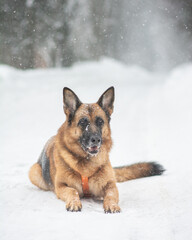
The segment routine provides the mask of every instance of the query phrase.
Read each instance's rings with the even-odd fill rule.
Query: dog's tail
[[[141,163],[137,163],[129,166],[117,167],[113,168],[115,173],[116,181],[118,182],[122,182],[134,179],[146,177],[158,175],[162,175],[165,170],[162,165],[159,164],[154,162],[143,162]]]

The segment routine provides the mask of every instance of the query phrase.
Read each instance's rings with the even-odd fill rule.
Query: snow
[[[77,239],[82,240],[93,239],[173,240],[191,239],[192,229],[192,180],[191,176],[192,164],[192,75],[192,64],[182,65],[164,75],[152,73],[136,66],[127,66],[110,59],[104,59],[99,62],[80,63],[70,68],[62,69],[32,70],[22,71],[2,65],[0,67],[0,133],[0,165],[0,205],[1,213],[0,240],[24,239],[33,240]],[[115,110],[113,114],[111,123],[114,145],[111,154],[111,160],[113,167],[140,161],[156,161],[163,165],[167,170],[163,176],[159,176],[136,180],[118,184],[122,212],[118,214],[104,214],[102,202],[86,199],[82,200],[83,207],[82,212],[76,213],[66,212],[64,203],[56,198],[54,193],[40,190],[31,184],[28,178],[28,171],[31,165],[36,162],[44,144],[50,136],[54,135],[59,127],[65,119],[62,107],[62,90],[64,86],[71,88],[83,102],[95,102],[108,87],[114,86],[116,91]]]

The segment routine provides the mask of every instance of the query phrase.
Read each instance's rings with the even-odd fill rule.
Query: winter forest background
[[[10,65],[20,69],[37,68],[43,68],[69,66],[78,61],[97,60],[104,56],[114,58],[128,64],[136,64],[144,67],[150,70],[165,70],[170,69],[182,63],[189,62],[192,58],[192,0],[160,0],[158,1],[146,0],[51,0],[0,0],[0,63]]]

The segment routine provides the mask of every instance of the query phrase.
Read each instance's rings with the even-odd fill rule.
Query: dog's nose
[[[95,135],[93,136],[92,136],[90,140],[91,144],[99,145],[101,142],[101,137]]]

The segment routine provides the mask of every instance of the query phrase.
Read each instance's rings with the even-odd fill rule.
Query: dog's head
[[[114,87],[111,87],[102,94],[97,103],[91,104],[85,104],[81,102],[77,96],[71,89],[67,88],[63,88],[63,95],[64,111],[66,115],[65,129],[65,133],[63,133],[64,141],[68,148],[70,152],[80,156],[94,156],[98,154],[101,150],[101,149],[109,151],[112,143],[111,138],[110,126],[109,125],[111,115],[113,111],[114,95]]]

